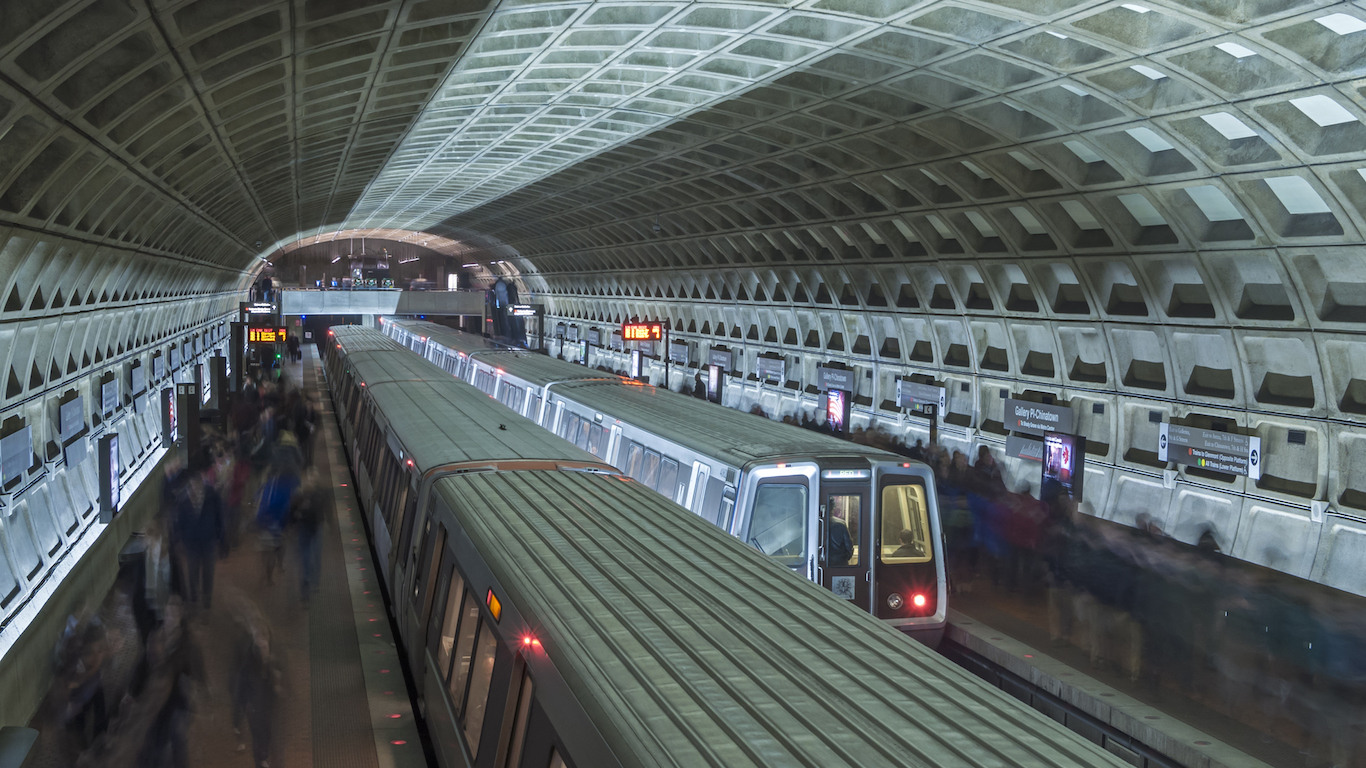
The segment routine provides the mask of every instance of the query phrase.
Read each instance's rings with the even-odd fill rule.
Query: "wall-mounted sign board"
[[[1005,405],[1004,427],[1008,431],[1039,435],[1045,435],[1053,432],[1072,433],[1074,421],[1073,413],[1070,407],[1007,398]]]
[[[786,382],[786,360],[782,358],[776,358],[758,357],[756,361],[755,375],[759,381],[770,384],[780,385]]]
[[[1164,422],[1159,427],[1158,459],[1162,461],[1169,461],[1223,473],[1248,476],[1253,479],[1260,479],[1262,472],[1261,438],[1189,427]]]

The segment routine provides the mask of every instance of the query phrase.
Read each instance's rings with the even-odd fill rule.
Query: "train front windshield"
[[[779,562],[790,567],[805,566],[807,553],[808,499],[808,489],[805,484],[785,483],[763,483],[757,488],[750,527],[750,544]]]
[[[924,487],[917,484],[885,486],[881,494],[881,519],[880,562],[891,565],[929,562],[933,557],[933,547],[930,535],[926,496]]]

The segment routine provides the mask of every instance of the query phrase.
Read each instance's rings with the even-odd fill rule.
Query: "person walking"
[[[284,526],[287,521],[294,492],[298,483],[297,475],[280,472],[279,465],[272,465],[261,487],[256,521],[262,555],[265,584],[273,585],[275,572],[282,564],[282,537]]]
[[[235,643],[231,682],[233,707],[232,722],[234,733],[240,735],[244,721],[250,732],[253,763],[257,768],[269,768],[276,708],[280,692],[282,676],[274,657],[269,627],[259,612],[252,606],[246,606],[237,617],[238,636]],[[245,751],[245,744],[239,744],[238,751]]]
[[[198,457],[189,470],[188,478],[176,492],[176,526],[183,551],[186,573],[186,601],[199,604],[202,590],[202,605],[206,610],[211,608],[216,560],[224,539],[222,501],[216,489],[206,476],[209,466],[206,455]]]
[[[311,467],[306,472],[293,504],[293,513],[300,564],[300,589],[302,601],[307,604],[318,581],[319,567],[319,535],[325,515],[330,508],[332,501],[328,490],[321,482],[318,471]]]

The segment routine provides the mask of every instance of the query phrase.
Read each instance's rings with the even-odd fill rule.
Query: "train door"
[[[822,471],[819,513],[819,558],[820,583],[836,596],[850,601],[862,609],[869,610],[872,572],[869,543],[870,529],[870,505],[867,470],[859,470],[865,475],[860,483],[840,477],[849,470]]]

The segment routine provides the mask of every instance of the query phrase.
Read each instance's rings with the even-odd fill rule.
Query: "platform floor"
[[[321,531],[320,582],[309,603],[302,600],[299,584],[299,558],[292,533],[287,534],[283,568],[268,585],[249,524],[241,527],[236,546],[217,566],[212,609],[192,611],[188,630],[203,660],[203,684],[194,688],[188,764],[197,768],[250,768],[254,765],[248,727],[234,733],[230,685],[234,638],[239,637],[233,616],[247,606],[255,606],[270,627],[272,648],[281,673],[280,702],[276,709],[269,762],[270,768],[403,768],[427,765],[380,589],[337,428],[314,348],[306,347],[303,362],[286,365],[287,376],[318,396],[322,414],[315,444],[314,464],[332,488],[335,504]],[[129,678],[142,650],[126,597],[114,590],[100,610],[110,652],[104,676],[111,707]],[[30,763],[36,767],[75,765],[69,741],[46,708],[32,724],[42,734]],[[252,499],[261,479],[253,477],[244,498]],[[244,503],[242,517],[251,519],[255,504]]]
[[[1043,588],[1015,590],[994,584],[981,575],[970,582],[969,590],[950,597],[950,627],[945,639],[958,644],[1090,713],[1154,748],[1177,764],[1216,768],[1308,768],[1332,765],[1305,748],[1290,744],[1247,702],[1221,702],[1213,671],[1201,669],[1153,671],[1144,669],[1135,681],[1127,664],[1127,638],[1112,636],[1095,664],[1084,637],[1050,640],[1047,598]],[[1181,690],[1172,682],[1187,673],[1197,681],[1191,690]]]

